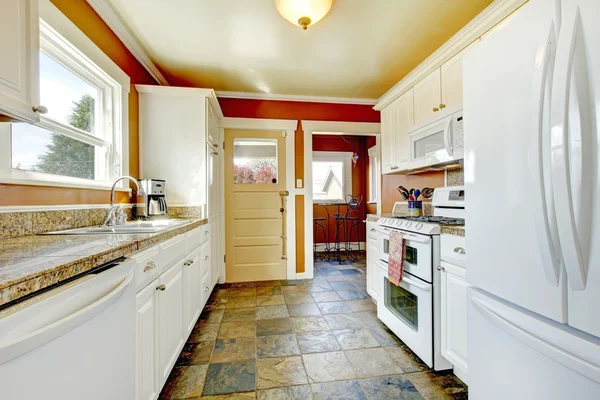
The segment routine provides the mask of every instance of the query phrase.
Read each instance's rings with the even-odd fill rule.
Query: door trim
[[[295,216],[296,212],[295,205],[295,156],[294,135],[298,124],[298,120],[265,119],[243,118],[230,118],[226,117],[219,120],[220,136],[224,140],[224,129],[271,131],[280,131],[286,135],[286,189],[289,193],[287,201],[286,224],[287,235],[286,248],[287,259],[286,264],[286,278],[291,280],[296,279],[296,231]],[[221,262],[219,283],[224,283],[226,279],[226,267],[223,256],[225,253],[225,211],[219,217],[219,222],[222,228],[219,240],[220,258]],[[223,196],[222,199],[224,205],[224,197],[225,177],[223,172],[220,177]]]

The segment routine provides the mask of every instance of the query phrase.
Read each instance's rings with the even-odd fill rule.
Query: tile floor
[[[362,260],[355,263],[347,262],[341,265],[337,263],[319,262],[315,263],[315,278],[311,280],[261,282],[218,285],[212,295],[188,340],[161,394],[160,399],[258,399],[262,400],[347,399],[467,399],[467,387],[450,372],[439,373],[430,370],[390,331],[377,318],[375,305],[366,293],[365,264]]]

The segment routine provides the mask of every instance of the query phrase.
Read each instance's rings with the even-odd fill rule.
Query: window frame
[[[379,201],[378,197],[377,182],[381,175],[381,166],[379,158],[379,149],[377,144],[368,149],[369,164],[369,168],[368,172],[369,176],[368,197],[368,203],[375,204]]]
[[[83,188],[110,188],[114,179],[118,176],[129,173],[128,112],[128,102],[130,87],[130,79],[116,64],[48,0],[40,0],[40,46],[38,50],[85,81],[99,89],[99,106],[95,112],[96,116],[94,132],[90,133],[41,115],[39,122],[34,125],[88,144],[106,149],[106,151],[96,151],[95,174],[96,179],[86,179],[25,170],[12,169],[11,123],[0,123],[0,183]],[[128,185],[124,182],[120,182],[117,190],[128,191]]]
[[[353,154],[352,152],[324,151],[312,151],[313,157],[312,162],[343,162],[343,182],[342,193],[351,194],[352,190],[352,163],[351,158]],[[346,201],[344,198],[332,200],[320,199],[315,199],[315,192],[313,189],[312,200],[314,204],[333,204]],[[314,182],[314,166],[313,169],[313,176],[310,183]]]

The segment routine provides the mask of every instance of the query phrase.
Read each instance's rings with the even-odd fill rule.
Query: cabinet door
[[[37,0],[3,0],[0,9],[0,47],[2,54],[0,61],[0,114],[5,114],[24,121],[33,122],[39,121],[39,115],[33,111],[32,107],[39,105],[39,63],[38,59],[39,43],[39,25]]]
[[[434,115],[439,112],[441,101],[441,76],[440,67],[432,73],[414,86],[414,118],[416,124]]]
[[[184,333],[190,334],[202,310],[202,302],[200,289],[201,279],[202,264],[199,258],[199,250],[197,249],[189,254],[185,259],[183,270],[184,294]]]
[[[382,173],[387,174],[395,171],[396,167],[395,148],[395,120],[394,103],[392,103],[381,111],[381,153]]]
[[[144,289],[137,294],[136,299],[136,391],[136,400],[153,400],[157,399],[159,391],[158,376],[157,338],[158,328],[157,292],[156,287],[158,284],[158,279],[151,283]]]
[[[463,96],[463,73],[462,60],[465,54],[480,41],[478,39],[441,66],[442,98],[442,104],[446,107],[458,107],[462,106]]]
[[[377,266],[375,262],[377,257],[377,252],[376,241],[372,239],[367,239],[367,266],[366,264],[367,271],[367,293],[377,301],[379,298],[379,294],[377,290]]]
[[[220,261],[219,257],[218,244],[219,243],[218,239],[220,230],[219,229],[219,222],[216,218],[212,226],[211,237],[210,241],[211,245],[210,264],[211,274],[212,278],[212,282],[211,289],[216,284],[219,278],[219,267]]]
[[[467,289],[470,285],[466,281],[464,268],[442,262],[441,281],[441,329],[442,337],[441,341],[442,355],[450,362],[454,365],[455,373],[462,379],[466,381],[466,374],[468,373],[467,358]]]
[[[159,285],[157,286],[159,313],[158,321],[159,325],[158,345],[159,353],[159,379],[162,386],[168,377],[171,370],[179,354],[180,349],[183,345],[184,338],[183,325],[183,315],[184,311],[183,302],[183,259],[159,276]]]
[[[407,165],[410,160],[410,142],[408,132],[409,128],[414,122],[414,94],[413,89],[411,89],[393,102],[395,119],[394,132],[395,165],[401,170],[407,169]]]

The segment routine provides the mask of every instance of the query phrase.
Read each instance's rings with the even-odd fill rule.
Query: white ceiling
[[[214,88],[215,90],[280,94],[358,98],[378,98],[413,69],[492,2],[492,0],[335,0],[331,11],[323,20],[303,31],[279,15],[272,0],[108,0],[119,15],[172,85]]]

